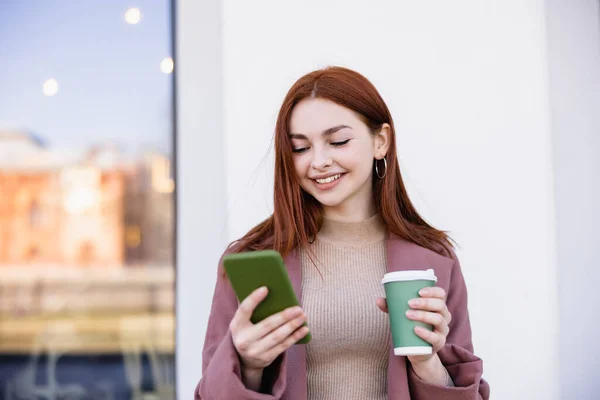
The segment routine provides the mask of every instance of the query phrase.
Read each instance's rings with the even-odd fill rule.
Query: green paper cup
[[[421,322],[409,320],[406,316],[406,311],[410,309],[408,302],[411,299],[420,297],[418,293],[422,288],[435,286],[437,279],[432,268],[425,271],[421,270],[398,271],[385,274],[382,283],[385,290],[393,344],[394,346],[394,354],[399,356],[416,355],[424,355],[432,353],[432,345],[418,337],[414,331],[415,326],[421,326],[432,331],[432,326]]]

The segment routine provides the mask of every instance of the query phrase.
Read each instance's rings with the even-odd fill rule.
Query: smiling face
[[[323,205],[326,217],[338,220],[362,220],[375,214],[375,207],[372,190],[373,168],[374,159],[380,159],[385,156],[389,142],[389,127],[386,123],[375,135],[358,115],[352,111],[333,102],[317,98],[309,98],[298,103],[293,109],[290,120],[290,135],[293,147],[295,170],[302,188]]]

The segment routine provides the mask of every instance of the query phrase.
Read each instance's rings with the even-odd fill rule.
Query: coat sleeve
[[[204,344],[202,356],[202,376],[195,390],[194,400],[229,400],[233,399],[246,400],[269,400],[280,399],[285,389],[286,366],[285,353],[269,367],[264,370],[263,383],[264,393],[260,393],[247,389],[242,381],[240,359],[234,346],[229,326],[238,306],[238,300],[228,280],[224,275],[221,257]],[[232,251],[228,250],[225,254]]]
[[[483,370],[483,361],[473,354],[473,348],[467,303],[468,299],[466,286],[459,262],[453,251],[451,256],[454,262],[451,273],[449,287],[447,291],[447,306],[452,316],[445,347],[437,353],[449,373],[456,387],[445,387],[429,384],[423,381],[409,367],[409,384],[412,399],[417,400],[443,399],[450,400],[489,400],[490,390],[488,383],[482,378]]]

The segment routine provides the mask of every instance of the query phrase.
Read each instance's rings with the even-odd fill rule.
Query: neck
[[[349,198],[343,203],[333,207],[329,207],[325,206],[323,210],[325,218],[333,221],[344,222],[360,222],[372,217],[377,213],[376,205],[371,192],[363,194],[362,198]]]
[[[365,245],[377,242],[383,240],[386,236],[386,227],[379,215],[375,213],[372,217],[356,222],[338,221],[325,218],[322,226],[317,236],[322,241],[344,245]]]

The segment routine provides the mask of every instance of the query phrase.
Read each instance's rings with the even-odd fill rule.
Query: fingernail
[[[413,307],[418,306],[420,302],[419,301],[418,299],[412,299],[408,301],[409,306]]]
[[[265,286],[263,286],[259,288],[259,291],[261,294],[266,292],[267,291],[267,287]]]
[[[423,296],[427,295],[429,293],[428,289],[424,288],[425,289],[421,289],[419,292],[420,295]]]
[[[406,310],[406,316],[409,317],[414,317],[416,316],[416,312],[412,310],[408,310],[407,312]]]

